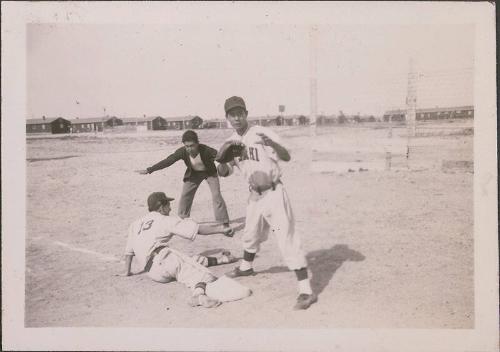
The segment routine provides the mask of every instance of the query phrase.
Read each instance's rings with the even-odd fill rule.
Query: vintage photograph
[[[478,164],[476,127],[485,116],[478,115],[476,24],[470,22],[376,23],[309,21],[230,22],[108,21],[35,21],[25,24],[25,116],[17,116],[24,126],[25,208],[23,328],[337,329],[421,329],[472,330],[478,327],[477,296],[475,182]]]
[[[287,26],[228,27],[220,26],[84,25],[29,24],[27,28],[28,117],[26,121],[27,167],[26,297],[25,326],[313,327],[470,328],[474,327],[473,248],[474,30],[469,26],[317,26],[312,28]],[[200,309],[221,304],[199,319]],[[213,284],[217,291],[212,297],[207,293]],[[130,256],[131,268],[121,262]],[[308,309],[299,315],[293,308]]]

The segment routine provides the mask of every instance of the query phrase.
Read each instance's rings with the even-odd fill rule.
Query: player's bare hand
[[[141,174],[141,175],[145,175],[148,174],[148,170],[144,169],[142,170],[137,170],[134,172]]]
[[[256,142],[256,144],[263,144],[267,146],[268,146],[272,145],[273,141],[273,140],[269,138],[266,134],[262,133],[257,133],[258,136],[261,137],[261,141]]]

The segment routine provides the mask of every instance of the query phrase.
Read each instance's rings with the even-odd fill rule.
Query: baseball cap
[[[162,205],[166,203],[174,200],[174,198],[167,197],[165,193],[163,192],[155,192],[151,194],[150,194],[147,200],[148,206],[149,211],[152,211],[158,209],[160,205]]]
[[[244,101],[243,98],[237,96],[233,96],[225,100],[224,108],[226,113],[230,110],[237,107],[240,107],[246,110],[246,106]]]

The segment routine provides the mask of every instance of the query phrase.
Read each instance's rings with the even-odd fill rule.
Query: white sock
[[[247,260],[242,259],[239,269],[243,271],[251,269],[253,266],[253,262],[245,261]]]
[[[308,277],[307,279],[306,279],[299,281],[298,280],[299,286],[299,293],[302,294],[312,294],[312,289],[310,285],[310,281]]]

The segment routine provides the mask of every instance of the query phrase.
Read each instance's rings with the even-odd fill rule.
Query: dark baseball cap
[[[246,106],[244,101],[243,98],[237,96],[233,96],[225,100],[224,108],[226,113],[232,109],[238,107],[240,107],[246,110]]]
[[[174,198],[167,197],[165,193],[161,192],[155,192],[151,194],[150,194],[147,200],[148,206],[149,211],[153,211],[157,209],[162,205],[174,200]]]

